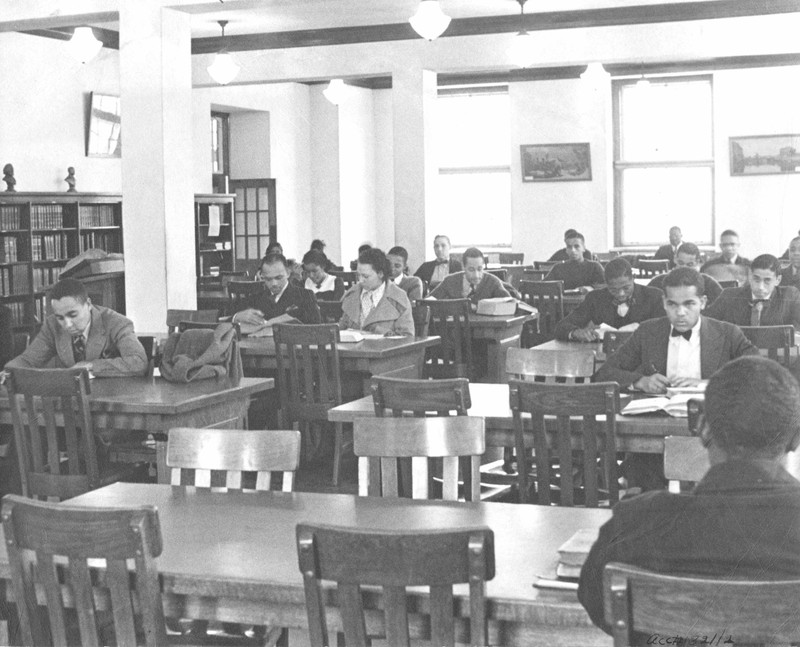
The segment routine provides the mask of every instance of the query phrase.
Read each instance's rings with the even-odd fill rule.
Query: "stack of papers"
[[[557,577],[574,578],[578,578],[582,567],[592,546],[598,537],[599,529],[580,529],[558,548],[559,560],[556,570]]]
[[[670,397],[652,397],[632,400],[621,410],[621,414],[626,415],[634,415],[659,411],[663,411],[674,417],[688,417],[687,405],[689,400],[697,396],[697,391],[690,393],[679,393]]]

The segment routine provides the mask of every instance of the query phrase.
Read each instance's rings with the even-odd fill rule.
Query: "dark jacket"
[[[437,260],[431,260],[421,264],[414,275],[423,280],[428,287],[429,287],[434,270],[437,264]],[[463,267],[460,261],[454,259],[450,259],[448,265],[448,274],[451,274],[455,272],[462,271]]]
[[[653,257],[653,260],[669,260],[669,268],[671,269],[675,267],[674,257],[675,255],[675,251],[670,243],[659,247]]]
[[[604,363],[594,376],[595,381],[615,381],[622,387],[627,387],[651,372],[653,367],[658,374],[667,375],[667,358],[671,327],[668,317],[643,322],[626,343]],[[756,355],[760,352],[744,335],[738,327],[732,324],[703,317],[700,332],[701,378],[706,379],[727,362],[743,355]]]
[[[781,286],[785,287],[790,286],[800,289],[800,269],[795,273],[792,266],[784,267],[780,272],[781,280]]]
[[[713,304],[723,291],[723,289],[716,279],[711,276],[706,274],[702,274],[704,281],[704,293],[707,298],[707,305]],[[648,286],[657,288],[663,292],[664,290],[663,284],[667,274],[662,274],[653,278],[648,284]]]
[[[604,619],[602,591],[602,572],[608,562],[617,561],[664,573],[756,579],[793,578],[800,576],[800,483],[779,466],[745,461],[730,461],[713,466],[691,494],[673,494],[663,491],[649,492],[620,502],[613,508],[613,517],[602,526],[598,540],[592,548],[582,570],[578,596],[594,622],[609,634],[610,630]],[[691,618],[685,618],[684,627],[692,627]]]
[[[560,280],[564,282],[563,288],[566,290],[575,289],[584,286],[598,287],[605,284],[604,271],[602,266],[596,261],[584,261],[580,262],[570,261],[556,265],[548,274],[544,279],[548,281],[555,280]]]
[[[266,288],[252,296],[248,300],[246,308],[254,308],[264,313],[264,317],[268,320],[286,313],[305,324],[312,324],[321,323],[321,315],[314,294],[306,289],[289,283],[277,303]]]
[[[720,255],[706,262],[701,268],[700,272],[706,272],[707,268],[716,265],[723,265],[730,264],[725,260],[724,256],[720,254]],[[735,265],[750,266],[751,262],[750,260],[737,254]]]
[[[726,288],[715,302],[703,311],[706,316],[741,326],[750,326],[752,293],[749,286],[733,288]],[[764,326],[777,325],[792,325],[800,329],[800,291],[795,287],[779,285],[774,290],[770,298],[765,305],[760,318],[760,325]]]
[[[554,253],[551,256],[548,260],[548,262],[565,262],[569,260],[569,256],[567,254],[566,249],[562,247]],[[589,260],[596,260],[595,256],[592,252],[585,248],[583,255],[584,259]]]
[[[625,317],[619,317],[612,295],[606,289],[591,291],[579,306],[557,324],[555,331],[556,338],[562,340],[568,340],[570,333],[574,330],[585,327],[591,322],[597,325],[604,323],[616,328],[635,322],[639,323],[646,320],[665,316],[663,305],[663,295],[661,291],[655,288],[647,287],[635,284],[628,313]]]

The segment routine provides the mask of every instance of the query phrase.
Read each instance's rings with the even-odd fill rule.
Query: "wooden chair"
[[[335,301],[317,300],[317,304],[319,307],[323,323],[336,324],[341,320],[343,314],[341,301]]]
[[[695,483],[703,478],[710,466],[708,453],[699,437],[689,436],[666,436],[664,440],[664,474],[666,478],[670,482],[669,487],[670,491],[681,492],[680,482]]]
[[[494,269],[487,269],[486,272],[495,276],[503,282],[507,282],[508,278],[508,271],[503,268],[496,268]]]
[[[506,252],[500,252],[498,262],[501,264],[518,265],[522,265],[524,262],[524,253]]]
[[[599,505],[600,484],[598,477],[598,463],[609,502],[612,506],[618,499],[616,451],[616,416],[619,412],[619,386],[614,382],[572,385],[550,384],[512,380],[510,384],[510,401],[514,422],[515,447],[518,463],[523,464],[530,448],[534,448],[534,463],[536,471],[536,503],[550,505],[554,498],[551,492],[551,457],[557,456],[560,464],[558,479],[559,486],[557,504],[564,506],[576,505],[576,488],[584,505],[595,508]],[[528,469],[518,469],[519,497],[522,504],[528,500]],[[582,450],[582,465],[575,479],[572,449]],[[545,416],[553,416],[556,429],[555,440],[550,440],[545,422]],[[530,427],[524,417],[527,412],[531,416]],[[596,416],[604,416],[605,420],[599,421]]]
[[[549,273],[556,265],[561,264],[557,261],[534,261],[534,268],[537,270],[541,270]]]
[[[240,281],[232,280],[227,284],[227,288],[229,299],[228,310],[228,314],[234,314],[248,307],[251,297],[264,291],[266,286],[261,280],[249,281]]]
[[[342,404],[341,370],[337,345],[339,338],[339,326],[332,324],[306,325],[295,324],[281,324],[273,327],[277,364],[277,377],[280,399],[281,425],[299,423],[304,433],[305,451],[307,456],[312,456],[324,440],[325,431],[318,428],[328,426],[327,414],[329,409]],[[335,427],[333,466],[333,484],[338,485],[341,456],[343,449],[343,424],[333,423]]]
[[[219,311],[214,309],[200,310],[190,310],[168,309],[166,324],[169,333],[175,332],[178,326],[181,321],[206,322],[217,322],[219,318]]]
[[[441,459],[442,500],[459,500],[459,456],[468,458],[469,478],[465,478],[464,500],[476,502],[480,500],[480,458],[485,453],[484,418],[461,416],[452,416],[422,418],[362,418],[354,422],[354,454],[359,457],[359,495],[364,496],[398,497],[408,491],[414,499],[430,499],[433,472],[430,459]],[[400,477],[399,459],[410,458],[412,463],[410,488],[405,478]]]
[[[6,383],[9,395],[23,495],[32,498],[49,498],[64,500],[133,475],[139,468],[135,465],[125,465],[108,462],[100,468],[89,403],[90,384],[86,369],[43,369],[11,368]]]
[[[704,406],[704,398],[691,398],[687,404],[687,409],[688,417],[687,419],[689,431],[692,436],[699,436],[705,423]]]
[[[137,338],[144,348],[148,363],[145,375],[147,377],[152,377],[156,361],[156,356],[157,346],[154,336],[137,336]]]
[[[425,377],[436,378],[473,377],[473,354],[470,321],[470,299],[453,299],[451,300],[424,300],[430,311],[430,334],[439,336],[441,340],[439,345],[427,349],[424,370]]]
[[[602,342],[602,351],[606,358],[607,359],[617,352],[618,349],[632,336],[633,332],[607,331],[604,334]]]
[[[669,271],[669,260],[665,259],[656,260],[652,259],[640,259],[636,266],[638,270],[638,276],[643,278],[648,277],[654,277]]]
[[[793,325],[780,325],[776,326],[739,326],[748,339],[752,343],[764,354],[771,359],[789,367],[794,358],[790,355],[794,342],[795,331]]]
[[[331,271],[330,274],[341,278],[344,285],[346,291],[358,282],[358,277],[356,271]]]
[[[619,252],[615,251],[608,252],[600,252],[595,254],[596,260],[602,263],[606,263],[614,259],[619,257]]]
[[[414,322],[415,332],[415,336],[420,337],[429,337],[430,311],[426,304],[418,302],[419,303],[412,304],[412,315]]]
[[[539,313],[538,324],[538,334],[535,340],[526,340],[525,346],[535,345],[554,339],[555,335],[555,327],[564,316],[563,293],[563,281],[530,281],[522,280],[520,284],[519,290],[524,301],[537,309]]]
[[[509,378],[528,381],[556,383],[588,383],[595,371],[595,356],[594,351],[587,349],[579,349],[567,351],[562,351],[533,348],[527,349],[510,347],[507,352],[506,359],[506,372]]]
[[[543,281],[549,272],[545,270],[541,270],[532,268],[526,268],[523,273],[522,280],[529,281]]]
[[[146,645],[150,647],[166,644],[167,640],[156,559],[162,553],[162,538],[156,509],[149,506],[129,508],[87,508],[32,501],[12,494],[3,498],[2,519],[23,644],[30,645]],[[105,560],[105,568],[99,569],[96,564],[99,559]]]
[[[417,417],[423,417],[430,413],[440,416],[446,416],[453,412],[459,416],[465,416],[471,405],[469,382],[466,378],[460,378],[433,380],[417,379],[404,379],[381,376],[374,376],[371,381],[371,389],[376,417],[384,417],[388,411],[392,416],[400,416],[409,413]]]
[[[207,322],[185,321],[180,321],[178,325],[178,332],[183,332],[187,330],[215,330],[220,324],[220,322]],[[230,322],[234,329],[234,335],[237,340],[241,340],[241,331],[239,322]]]
[[[719,636],[719,644],[752,645],[786,645],[800,642],[800,619],[797,612],[797,600],[800,595],[800,580],[758,581],[750,579],[734,580],[728,577],[703,577],[657,573],[633,566],[612,562],[606,565],[603,575],[605,618],[612,628],[615,647],[633,645],[634,634],[673,636],[685,627],[689,636]]]
[[[303,575],[311,646],[316,647],[330,646],[325,607],[330,601],[329,594],[321,587],[321,580],[337,581],[337,602],[347,645],[366,646],[371,644],[370,635],[383,634],[388,645],[398,647],[410,645],[408,610],[412,608],[407,603],[405,586],[430,586],[430,644],[438,646],[455,644],[452,584],[469,584],[469,610],[470,644],[475,647],[488,645],[485,593],[485,582],[494,578],[494,537],[491,529],[482,527],[445,530],[384,531],[376,530],[359,530],[299,524],[297,530],[299,566]],[[361,585],[382,587],[382,612],[365,614],[365,598],[361,591]],[[372,598],[367,600],[368,609],[379,603]]]
[[[743,285],[747,282],[749,275],[749,266],[730,264],[716,264],[708,266],[704,269],[704,273],[710,276],[719,282],[726,281],[736,281],[738,287]]]

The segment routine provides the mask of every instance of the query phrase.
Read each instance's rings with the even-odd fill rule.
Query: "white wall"
[[[390,90],[377,90],[372,93],[373,97],[374,138],[375,162],[375,194],[374,217],[377,234],[376,244],[380,245],[386,251],[396,244],[396,231],[394,215],[394,180],[392,96]]]
[[[271,178],[270,161],[270,117],[268,111],[231,112],[229,121],[230,137],[230,179],[254,179]]]

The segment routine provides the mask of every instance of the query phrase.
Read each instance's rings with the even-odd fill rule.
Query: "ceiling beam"
[[[71,39],[75,28],[57,28],[43,29],[27,30],[20,32],[26,34],[46,37],[59,40],[67,41]],[[104,47],[115,50],[119,50],[119,33],[113,30],[95,27],[93,25],[92,30],[96,38],[102,42]]]

